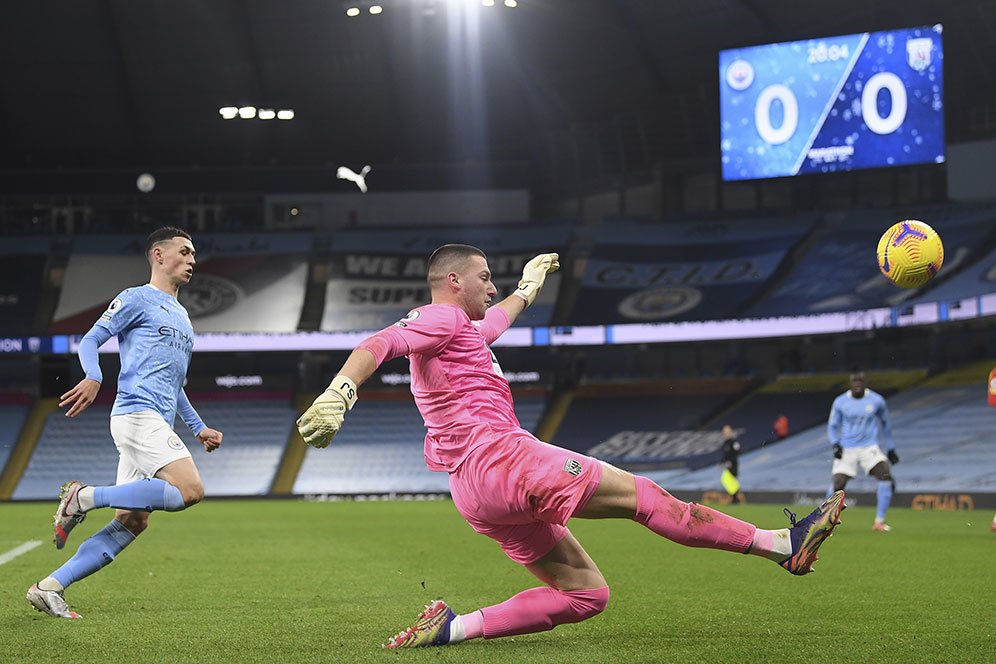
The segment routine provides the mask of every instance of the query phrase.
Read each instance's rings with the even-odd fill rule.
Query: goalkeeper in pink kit
[[[597,566],[565,525],[572,518],[622,518],[636,521],[659,535],[686,546],[714,548],[773,560],[793,574],[810,573],[820,545],[832,532],[844,507],[844,491],[838,491],[807,517],[781,530],[764,530],[702,505],[680,501],[646,478],[633,475],[594,458],[544,443],[518,425],[508,384],[490,346],[535,299],[547,275],[559,269],[558,254],[541,254],[527,263],[516,292],[492,306],[496,294],[485,254],[473,246],[453,244],[437,248],[428,261],[428,278],[433,303],[411,310],[402,320],[366,339],[354,350],[327,389],[297,421],[303,440],[314,447],[327,447],[357,399],[358,388],[384,361],[404,355],[411,360],[411,390],[426,425],[425,458],[430,470],[447,472],[454,504],[473,529],[496,540],[510,559],[524,566],[546,585],[523,591],[501,603],[460,615],[440,599],[430,603],[411,626],[390,639],[385,648],[449,645],[477,637],[492,638],[544,631],[562,624],[584,621],[606,609],[610,588]]]

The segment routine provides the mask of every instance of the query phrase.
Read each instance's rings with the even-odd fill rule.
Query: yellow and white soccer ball
[[[901,288],[918,288],[930,281],[941,268],[944,256],[943,244],[938,234],[926,223],[915,220],[904,220],[893,225],[882,235],[877,248],[877,257],[880,270],[888,279]]]

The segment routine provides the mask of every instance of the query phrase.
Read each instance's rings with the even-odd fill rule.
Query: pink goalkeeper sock
[[[637,508],[635,519],[659,535],[686,546],[712,548],[742,553],[748,552],[754,540],[756,527],[710,508],[693,503],[686,503],[677,499],[646,477],[636,476]]]
[[[550,630],[557,625],[580,622],[603,611],[609,599],[609,587],[587,590],[561,591],[548,587],[538,587],[521,592],[500,604],[481,609],[484,637],[488,639]]]

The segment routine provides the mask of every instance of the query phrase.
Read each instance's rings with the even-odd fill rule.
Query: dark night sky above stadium
[[[346,163],[400,164],[471,162],[523,163],[620,153],[623,160],[642,162],[715,156],[718,142],[717,51],[722,48],[944,22],[948,137],[953,141],[996,136],[996,1],[850,0],[820,4],[787,0],[520,0],[516,8],[450,0],[384,0],[381,15],[345,16],[346,3],[335,1],[66,0],[46,3],[5,2],[0,9],[0,171],[135,167],[265,168]],[[219,107],[294,108],[293,121],[222,120]]]

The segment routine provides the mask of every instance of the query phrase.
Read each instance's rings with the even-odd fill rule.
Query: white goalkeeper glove
[[[312,404],[297,421],[298,429],[306,444],[319,448],[326,448],[341,428],[346,411],[352,408],[357,398],[357,387],[351,379],[341,375],[337,375],[323,393],[318,396]]]
[[[514,294],[524,299],[527,307],[533,303],[543,286],[547,275],[558,270],[560,266],[558,253],[548,253],[536,256],[525,265],[522,277]]]

